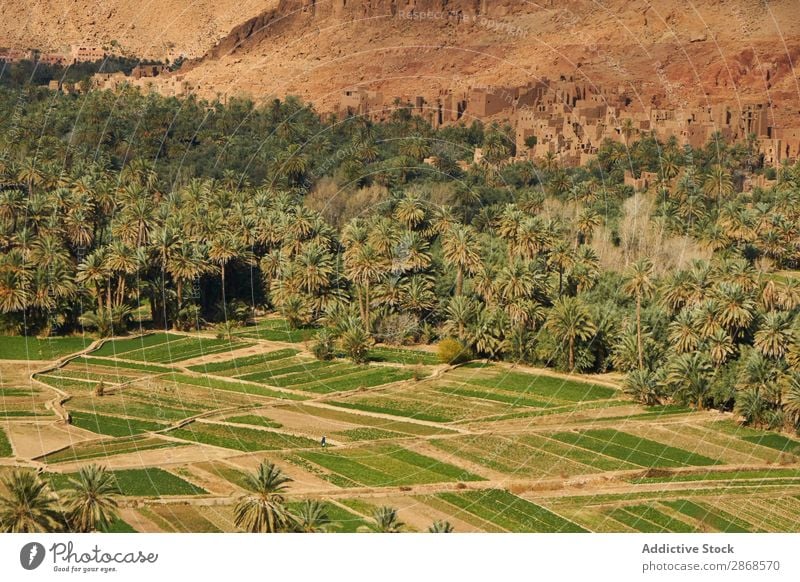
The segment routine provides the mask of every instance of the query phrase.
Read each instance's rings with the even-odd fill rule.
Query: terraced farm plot
[[[188,418],[207,410],[211,410],[213,405],[207,402],[196,401],[190,398],[183,399],[180,394],[151,392],[134,389],[100,397],[95,396],[93,392],[71,399],[67,404],[68,410],[89,410],[100,415],[131,417],[162,422],[176,421]]]
[[[512,435],[504,436],[476,435],[432,440],[431,444],[452,455],[517,478],[543,478],[562,477],[611,471],[637,469],[637,465],[575,447],[537,435]]]
[[[157,523],[164,531],[180,533],[214,533],[222,531],[204,516],[204,508],[196,508],[189,505],[177,504],[169,504],[167,505],[154,505],[147,508],[146,516]]]
[[[269,428],[281,428],[281,424],[263,416],[253,414],[249,415],[241,415],[228,417],[224,418],[224,421],[230,423],[240,424],[257,426]]]
[[[800,455],[800,441],[790,439],[782,435],[773,433],[753,436],[743,436],[742,439],[748,442],[758,445],[767,447],[782,452]]]
[[[131,418],[101,415],[90,412],[78,410],[71,412],[72,422],[73,425],[101,434],[118,437],[133,436],[144,432],[161,430],[168,427],[168,425],[161,423]]]
[[[371,427],[389,431],[395,431],[406,435],[425,436],[451,434],[455,431],[442,426],[414,423],[402,420],[381,418],[330,408],[297,403],[298,404],[284,405],[276,408],[289,410],[306,415],[310,418],[317,418],[348,423],[356,426]]]
[[[124,354],[143,350],[147,348],[168,342],[173,339],[178,339],[184,336],[176,335],[162,332],[144,335],[133,338],[112,338],[106,341],[97,349],[91,352],[91,356],[101,357],[122,358]],[[123,358],[126,359],[139,359],[137,358]]]
[[[153,374],[160,374],[172,371],[170,367],[154,364],[147,364],[111,358],[84,356],[79,356],[71,361],[69,365],[98,366],[106,368],[111,368],[117,371],[125,371],[126,374],[128,370]]]
[[[502,490],[489,490],[458,493],[441,493],[436,496],[451,505],[455,510],[454,515],[459,516],[461,511],[474,515],[497,525],[508,531],[521,532],[568,532],[575,533],[588,531],[577,524],[541,506]]]
[[[344,399],[328,400],[329,404],[345,408],[414,419],[424,421],[443,423],[474,420],[495,415],[500,415],[512,409],[509,405],[492,401],[453,397],[442,394],[438,389],[441,385],[437,380],[417,383],[409,383],[393,387],[389,387],[373,394],[362,395],[356,394]]]
[[[724,481],[726,486],[731,486],[735,481],[751,484],[762,484],[774,482],[800,482],[800,469],[782,468],[775,469],[749,470],[709,471],[673,474],[657,476],[645,476],[631,479],[630,482],[639,484],[652,483],[691,482],[698,481]]]
[[[382,440],[404,438],[408,438],[409,435],[397,432],[374,428],[357,428],[335,433],[336,437],[349,441],[363,441]]]
[[[289,358],[299,353],[296,349],[282,349],[274,351],[216,362],[191,366],[188,369],[201,373],[217,374],[221,372],[233,372],[230,374],[219,374],[222,375],[236,375],[244,373],[243,370],[252,366],[260,366],[276,360],[280,360]]]
[[[481,480],[481,478],[453,465],[399,447],[388,445],[376,445],[369,447],[363,447],[334,450],[327,452],[303,451],[296,455],[313,463],[327,471],[326,478],[336,485],[345,486],[369,486],[373,487],[410,485],[432,483]]]
[[[459,380],[463,384],[471,385],[529,396],[535,399],[542,399],[546,402],[551,399],[555,402],[578,402],[613,398],[619,394],[615,389],[607,386],[546,375],[540,375],[510,371],[495,367],[488,370],[483,369],[478,373],[471,369],[460,369],[448,377]]]
[[[101,382],[107,385],[115,385],[130,382],[148,375],[148,372],[113,367],[113,361],[109,361],[107,366],[89,365],[78,359],[60,368],[35,377],[40,380],[71,380],[83,382],[89,384],[85,389],[93,388]],[[75,387],[80,385],[72,383],[68,386]]]
[[[53,360],[83,350],[91,344],[92,339],[80,337],[62,337],[40,338],[25,336],[0,336],[0,359],[7,360]]]
[[[440,363],[438,357],[435,353],[409,349],[384,347],[374,347],[370,350],[368,355],[369,361],[397,363],[407,365],[436,365]]]
[[[237,426],[196,422],[183,428],[170,431],[167,435],[188,441],[248,452],[313,447],[317,446],[316,441],[303,437],[265,430]]]
[[[129,340],[121,340],[110,342],[91,354],[93,356],[110,356],[121,359],[155,363],[173,363],[198,357],[246,347],[252,344],[246,342],[209,338],[197,336],[187,336],[165,333],[146,336]]]
[[[211,392],[218,391],[237,393],[244,396],[257,396],[269,398],[292,400],[304,400],[305,396],[289,392],[272,389],[259,384],[240,381],[234,378],[226,379],[209,376],[193,376],[185,374],[174,373],[162,378],[166,382],[170,382],[177,386],[192,386],[206,388]],[[225,399],[217,397],[217,399]]]
[[[163,439],[156,437],[138,436],[129,438],[109,439],[77,444],[55,452],[48,454],[38,459],[46,463],[55,463],[106,458],[116,455],[139,452],[147,450],[184,446],[183,443]]]
[[[756,530],[753,526],[740,518],[731,515],[721,510],[709,508],[703,504],[692,501],[682,499],[674,501],[665,501],[661,503],[679,513],[697,520],[701,525],[701,531],[714,531],[734,533],[742,533]]]
[[[127,496],[157,497],[179,495],[199,495],[207,493],[203,489],[192,484],[174,474],[159,468],[147,468],[143,469],[132,469],[116,470],[111,472],[122,495]],[[68,486],[70,480],[75,478],[77,474],[50,474],[49,478],[55,489],[62,489]]]
[[[599,429],[579,432],[564,432],[551,435],[553,439],[591,451],[645,467],[673,467],[714,465],[719,462],[701,455],[615,430],[609,429]]]
[[[608,516],[638,532],[647,533],[662,533],[666,532],[685,533],[692,533],[698,531],[696,527],[664,513],[652,505],[632,505],[609,510]]]
[[[269,318],[259,321],[256,325],[245,327],[235,333],[237,337],[292,343],[299,343],[312,340],[318,331],[316,328],[310,328],[292,329],[284,319]]]

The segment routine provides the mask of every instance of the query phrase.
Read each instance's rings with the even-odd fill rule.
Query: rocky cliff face
[[[320,25],[321,21],[342,22],[374,19],[379,27],[386,18],[401,18],[418,21],[427,20],[457,23],[481,17],[503,17],[524,9],[527,2],[520,0],[501,0],[497,1],[483,0],[280,0],[277,7],[267,10],[235,27],[210,50],[208,57],[217,59],[224,55],[233,53],[248,44],[253,45],[270,36],[274,36],[288,29]]]

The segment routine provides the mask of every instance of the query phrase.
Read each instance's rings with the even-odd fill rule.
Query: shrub
[[[189,304],[180,309],[178,312],[175,323],[175,328],[181,331],[187,331],[198,330],[201,326],[203,322],[201,315],[201,310],[199,305]]]
[[[235,331],[242,326],[236,321],[232,320],[221,322],[215,325],[215,335],[217,339],[224,340],[231,340]]]
[[[339,347],[341,351],[355,363],[359,364],[364,363],[368,360],[368,355],[372,342],[370,335],[360,326],[355,325],[350,327],[342,333],[339,339]]]
[[[457,340],[453,338],[445,338],[438,343],[438,357],[440,362],[448,364],[458,364],[468,361],[473,358],[470,350]]]
[[[419,332],[419,324],[415,316],[405,313],[399,314],[390,314],[380,319],[377,326],[377,338],[380,342],[392,345],[400,345],[412,343],[416,340]]]
[[[324,361],[333,359],[335,355],[335,345],[336,335],[330,329],[322,329],[317,333],[316,340],[317,340],[312,347],[311,350],[313,354],[318,360],[322,360]]]

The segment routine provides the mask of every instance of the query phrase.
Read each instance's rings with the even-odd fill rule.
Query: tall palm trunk
[[[456,282],[455,295],[460,296],[462,295],[463,287],[463,281],[464,277],[463,273],[463,269],[459,266],[457,270]]]
[[[225,280],[225,264],[223,261],[220,266],[221,268],[221,288],[223,307],[226,303],[226,299]]]
[[[368,280],[365,285],[365,295],[364,308],[365,312],[364,321],[365,329],[368,334],[371,333],[370,316],[370,293],[369,295],[370,287]]]
[[[637,341],[638,357],[639,369],[642,370],[643,368],[643,348],[642,344],[641,321],[641,294],[637,294],[636,314],[637,320]]]
[[[570,372],[574,372],[575,366],[574,347],[575,339],[573,335],[570,335],[569,338],[569,369]]]

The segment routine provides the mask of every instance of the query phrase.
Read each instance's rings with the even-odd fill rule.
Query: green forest
[[[514,162],[514,132],[509,126],[476,122],[435,129],[400,104],[385,124],[358,117],[334,119],[293,98],[259,104],[240,98],[223,103],[145,95],[133,90],[69,95],[30,87],[0,89],[0,327],[6,335],[122,335],[146,329],[214,329],[222,338],[266,312],[277,311],[294,328],[314,329],[314,353],[323,360],[342,353],[359,363],[373,344],[437,344],[444,362],[488,358],[588,373],[625,372],[627,392],[648,405],[671,403],[734,411],[755,427],[798,429],[800,420],[800,165],[764,168],[753,139],[732,145],[718,135],[700,150],[630,131],[622,143],[604,143],[595,161],[581,168],[562,168],[556,157]],[[643,194],[623,184],[625,173],[655,172],[658,182]],[[755,174],[769,179],[769,188],[744,188]],[[476,147],[484,152],[481,162],[472,162]]]

